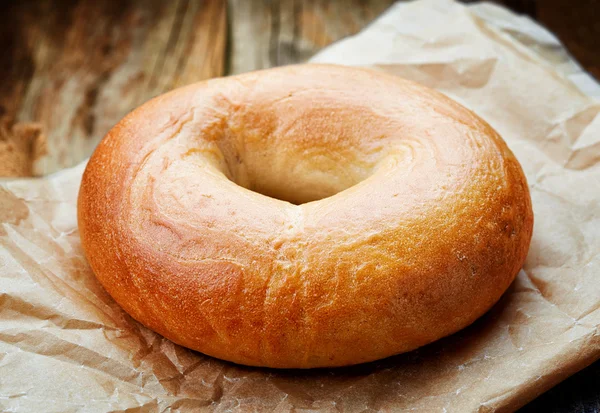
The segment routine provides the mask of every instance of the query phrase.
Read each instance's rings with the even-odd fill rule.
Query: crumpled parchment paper
[[[447,0],[425,0],[397,5],[358,35],[335,44],[316,56],[314,61],[369,66],[409,78],[439,89],[479,113],[501,133],[524,167],[531,189],[536,223],[528,260],[514,283],[496,306],[472,326],[452,336],[408,354],[350,368],[306,371],[281,371],[238,366],[183,349],[143,327],[123,312],[97,282],[82,253],[76,222],[76,197],[84,164],[43,179],[5,180],[0,183],[0,408],[1,412],[87,412],[240,411],[443,411],[511,411],[600,357],[600,105],[591,96],[600,96],[598,86],[570,60],[553,36],[528,20],[491,5],[464,6]]]

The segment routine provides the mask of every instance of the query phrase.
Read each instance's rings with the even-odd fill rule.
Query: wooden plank
[[[38,159],[47,153],[47,149],[45,136],[41,132],[41,126],[38,124],[27,124],[23,123],[15,125],[9,119],[5,118],[0,121],[0,177],[25,177],[33,175],[33,160]]]
[[[29,166],[22,169],[22,173],[45,174],[73,165],[88,157],[104,134],[121,118],[132,109],[152,97],[178,86],[223,74],[226,38],[226,4],[224,0],[179,0],[168,2],[157,0],[98,1],[72,0],[57,2],[50,0],[28,0],[0,5],[0,46],[4,51],[0,72],[0,124],[5,125],[0,136],[0,160],[14,155],[14,151],[21,151],[20,156],[29,156]],[[44,146],[39,143],[22,145],[21,136],[38,136],[32,141],[47,140],[47,156],[36,159],[43,151],[35,148]],[[22,132],[31,128],[40,128],[35,134]]]
[[[250,1],[242,0],[229,0],[230,45],[228,73],[235,74],[259,69],[305,61],[323,47],[342,38],[356,33],[379,15],[395,1],[391,0],[322,0],[283,0],[279,1],[263,0]]]
[[[46,174],[74,164],[88,156],[104,133],[127,112],[151,97],[178,86],[223,74],[225,68],[231,74],[304,61],[326,45],[357,32],[386,9],[395,0],[229,0],[229,50],[226,56],[226,0],[127,0],[116,2],[109,0],[90,1],[82,0],[22,0],[18,2],[0,2],[0,46],[4,52],[0,56],[0,176],[13,175]],[[594,75],[599,76],[598,33],[596,0],[583,0],[575,7],[567,0],[494,0],[519,12],[529,14],[556,31],[572,52]]]
[[[598,80],[600,80],[600,2],[596,0],[579,0],[575,2],[567,0],[546,0],[537,2],[536,13],[535,17],[543,24],[556,34],[576,60]]]

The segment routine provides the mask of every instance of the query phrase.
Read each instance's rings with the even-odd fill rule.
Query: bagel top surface
[[[373,360],[414,349],[467,326],[489,309],[509,286],[524,262],[532,233],[533,217],[527,184],[519,164],[498,134],[475,114],[436,91],[399,78],[369,70],[327,65],[300,65],[266,70],[194,84],[157,97],[135,110],[114,127],[101,142],[86,167],[79,194],[78,219],[83,248],[97,278],[120,305],[137,320],[176,343],[222,359],[248,365],[303,368],[349,365]]]

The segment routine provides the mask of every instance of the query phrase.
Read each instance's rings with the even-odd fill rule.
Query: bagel
[[[200,82],[157,97],[133,111],[108,132],[91,157],[83,175],[78,201],[78,221],[83,249],[96,277],[121,307],[139,322],[176,343],[214,357],[246,365],[280,368],[305,368],[353,365],[412,350],[466,327],[496,303],[523,265],[532,235],[533,216],[528,186],[520,165],[499,135],[477,115],[440,93],[407,80],[370,70],[329,65],[297,65]]]

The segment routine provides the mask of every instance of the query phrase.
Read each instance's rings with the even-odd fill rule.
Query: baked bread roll
[[[190,85],[155,98],[129,114],[106,135],[91,158],[84,173],[78,200],[78,219],[83,248],[93,270],[102,285],[133,318],[176,343],[218,358],[247,365],[281,368],[305,368],[353,365],[412,350],[466,327],[488,310],[510,285],[525,260],[532,233],[533,217],[528,187],[520,165],[499,135],[478,116],[440,93],[406,80],[369,70],[328,65],[300,65],[261,71]]]

